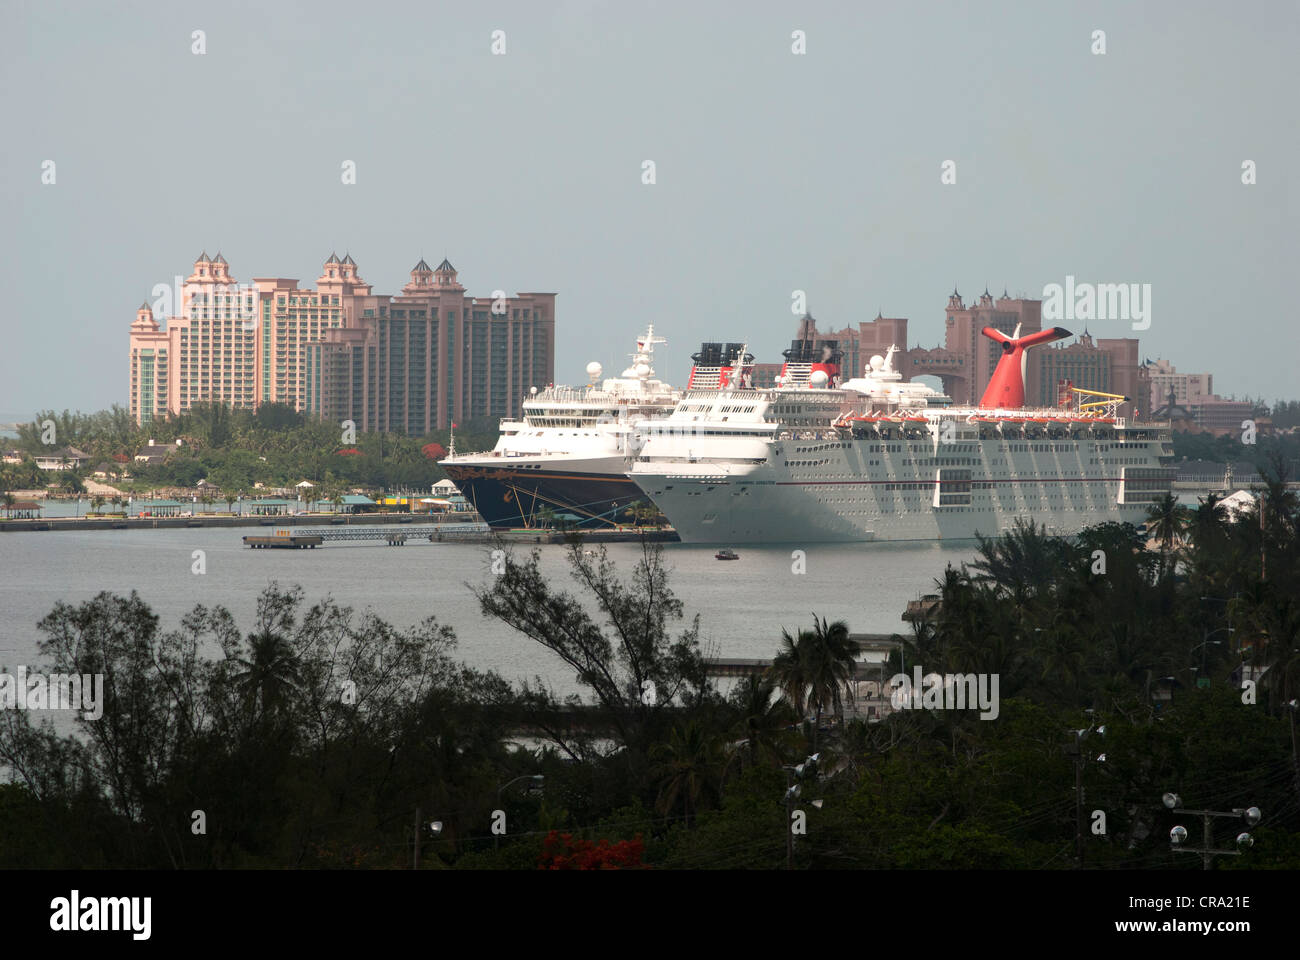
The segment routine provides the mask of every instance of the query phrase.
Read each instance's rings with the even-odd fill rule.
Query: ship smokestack
[[[985,336],[1001,344],[1003,354],[978,405],[985,409],[1019,409],[1025,406],[1025,369],[1027,361],[1027,351],[1030,347],[1062,339],[1073,334],[1060,326],[1023,336],[1010,336],[990,326],[985,326],[981,332]]]

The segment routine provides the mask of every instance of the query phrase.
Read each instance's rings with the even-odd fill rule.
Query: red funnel
[[[987,409],[1020,409],[1024,407],[1026,350],[1033,346],[1062,339],[1072,335],[1067,329],[1056,327],[1019,337],[1012,337],[990,326],[985,326],[982,334],[1001,344],[1003,354],[978,405]]]

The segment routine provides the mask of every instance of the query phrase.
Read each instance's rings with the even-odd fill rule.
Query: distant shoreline
[[[23,520],[0,520],[0,534],[8,532],[47,532],[61,530],[106,530],[185,529],[258,527],[279,529],[314,526],[372,526],[409,525],[445,527],[456,542],[491,542],[498,538],[514,542],[559,543],[565,541],[565,533],[559,530],[539,529],[464,531],[457,529],[471,523],[482,523],[467,519],[442,519],[417,515],[388,513],[370,514],[339,515],[327,514],[265,517],[251,516],[204,515],[196,517],[114,517],[89,519],[72,517]],[[672,528],[649,528],[645,529],[598,529],[578,531],[590,542],[639,541],[643,536],[650,542],[678,542],[679,538]]]
[[[33,519],[0,519],[0,532],[20,532],[37,530],[164,529],[207,527],[274,527],[328,525],[376,525],[420,523],[453,526],[474,521],[427,518],[414,514],[385,513],[336,515],[324,514],[267,516],[251,515],[203,514],[195,516],[159,517],[48,517]]]

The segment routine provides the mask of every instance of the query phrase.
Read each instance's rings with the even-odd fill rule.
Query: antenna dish
[[[589,378],[593,380],[599,379],[603,371],[602,365],[596,361],[591,361],[586,367],[586,372]]]
[[[650,366],[645,363],[639,363],[634,368],[635,376],[639,379],[645,379],[649,377],[652,371]]]
[[[880,370],[884,365],[884,357],[878,354],[871,357],[869,362],[872,370]]]
[[[827,384],[829,377],[825,370],[814,370],[810,377],[810,383],[815,387],[823,387]]]

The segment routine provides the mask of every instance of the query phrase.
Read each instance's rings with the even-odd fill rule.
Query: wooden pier
[[[249,547],[255,549],[313,549],[323,543],[323,538],[318,535],[306,535],[290,534],[286,532],[279,532],[272,536],[245,536],[241,539]]]

